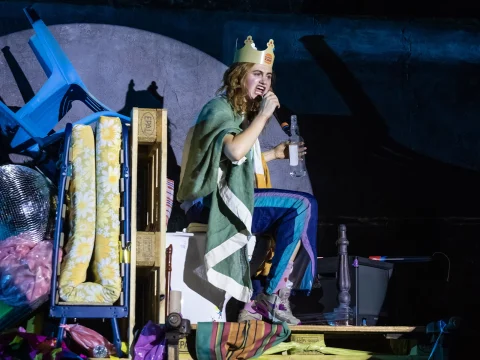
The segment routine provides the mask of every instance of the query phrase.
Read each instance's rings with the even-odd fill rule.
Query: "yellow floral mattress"
[[[64,302],[113,303],[120,297],[121,285],[119,257],[120,221],[120,159],[122,126],[119,118],[101,117],[97,124],[95,140],[92,127],[78,124],[73,127],[71,143],[72,178],[67,197],[67,205],[70,210],[69,222],[70,230],[68,240],[64,249],[65,255],[61,265],[59,288],[60,297]],[[88,269],[92,272],[92,281],[86,281]]]

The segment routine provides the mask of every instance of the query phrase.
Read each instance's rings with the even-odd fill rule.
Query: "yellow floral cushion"
[[[67,196],[67,204],[70,211],[69,217],[70,231],[67,242],[64,249],[65,253],[61,266],[59,285],[59,295],[63,301],[89,301],[94,302],[98,301],[94,294],[88,291],[88,287],[85,283],[87,271],[92,255],[95,237],[96,199],[94,141],[93,132],[91,126],[75,125],[72,130],[71,146],[70,150],[72,165],[72,177]]]
[[[60,296],[63,301],[71,302],[113,303],[119,298],[121,290],[121,281],[119,272],[120,200],[119,182],[120,174],[121,122],[119,118],[101,117],[97,125],[95,145],[91,127],[79,125],[73,127],[71,148],[73,167],[72,182],[69,190],[70,198],[74,200],[70,205],[70,218],[71,228],[69,238],[65,248],[66,255],[62,264],[60,278]],[[85,282],[88,267],[93,252],[92,270],[94,282]]]
[[[103,286],[103,296],[106,301],[113,302],[118,299],[121,291],[121,282],[119,270],[120,206],[120,160],[122,125],[120,119],[102,116],[97,124],[96,137],[96,168],[97,202],[97,220],[93,267],[94,281]]]

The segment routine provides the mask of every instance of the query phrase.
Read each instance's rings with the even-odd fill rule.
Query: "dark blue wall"
[[[420,315],[419,322],[442,314],[468,313],[476,306],[474,301],[456,297],[458,293],[465,293],[464,286],[478,287],[476,259],[480,213],[480,96],[480,23],[473,20],[448,20],[396,21],[385,19],[314,17],[295,15],[278,15],[189,11],[156,11],[42,4],[35,7],[47,25],[88,23],[118,25],[161,34],[191,46],[227,65],[231,61],[236,38],[241,43],[246,35],[252,35],[260,48],[272,37],[276,44],[276,91],[282,103],[280,118],[298,113],[301,131],[309,148],[307,161],[312,189],[318,200],[321,220],[319,235],[321,252],[328,256],[335,252],[336,224],[348,223],[351,236],[351,252],[363,256],[383,254],[398,255],[418,254],[429,255],[436,251],[443,251],[452,257],[450,282],[446,284],[446,262],[439,260],[434,267],[417,268],[404,279],[424,270],[436,279],[435,290],[421,281],[404,293],[408,297],[442,295],[436,299],[441,305],[438,313]],[[22,12],[23,3],[0,3],[0,37],[31,28]],[[413,320],[401,314],[406,322]]]

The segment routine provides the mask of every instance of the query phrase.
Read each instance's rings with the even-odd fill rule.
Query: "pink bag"
[[[79,324],[67,324],[63,325],[59,325],[62,327],[72,336],[73,340],[85,350],[89,356],[95,357],[93,351],[96,346],[104,346],[107,351],[107,356],[116,354],[116,350],[114,346],[104,337],[95,331]]]
[[[53,242],[48,240],[38,242],[34,241],[26,234],[10,237],[0,242],[0,300],[9,305],[14,307],[29,304],[50,292],[50,284],[52,272]]]

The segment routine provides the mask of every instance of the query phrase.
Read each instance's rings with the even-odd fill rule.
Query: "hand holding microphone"
[[[285,133],[287,136],[291,136],[290,130],[290,126],[289,122],[283,121],[281,120],[279,115],[277,111],[278,108],[280,108],[280,105],[278,105],[278,107],[273,111],[273,115],[274,115],[281,128]],[[259,95],[255,97],[254,101],[258,103],[261,103],[264,98],[260,95]],[[276,100],[277,100],[278,103],[278,97]],[[270,115],[271,116],[267,118],[269,118],[272,116]]]
[[[279,101],[277,97],[273,92],[269,91],[263,96],[258,95],[255,99],[256,102],[260,102],[260,106],[258,114],[260,116],[265,116],[267,120],[268,119],[273,115],[276,109],[281,107],[280,106]]]

